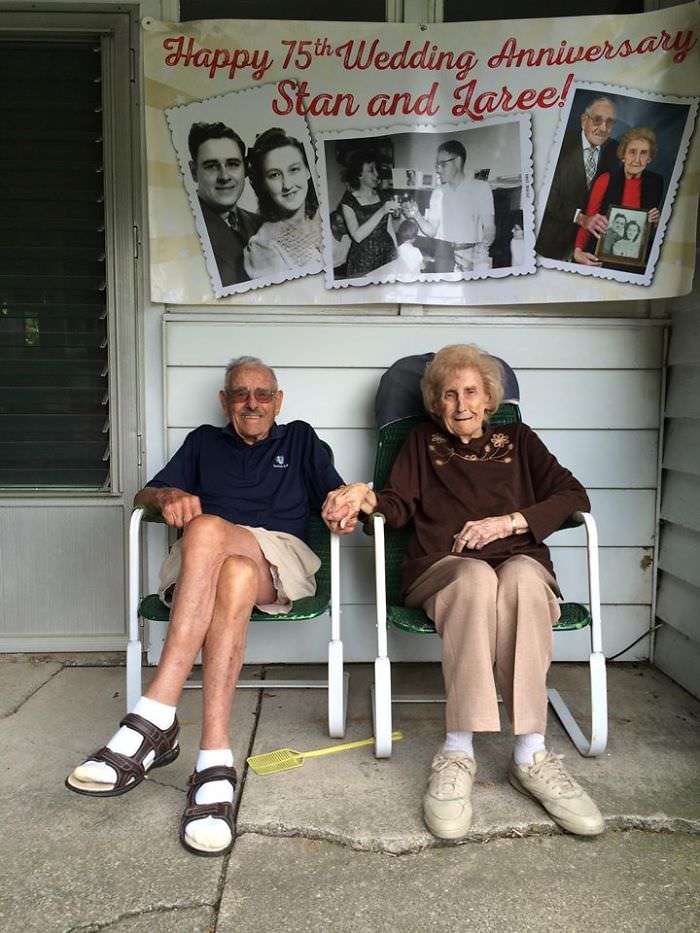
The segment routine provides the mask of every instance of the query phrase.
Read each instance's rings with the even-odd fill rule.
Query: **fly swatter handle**
[[[355,748],[374,744],[376,738],[372,737],[367,739],[341,744],[307,752],[301,753],[301,757],[305,759],[312,757],[317,757]],[[396,731],[391,736],[392,740],[399,740],[403,737],[401,731]]]

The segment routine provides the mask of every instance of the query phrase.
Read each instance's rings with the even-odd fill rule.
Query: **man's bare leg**
[[[200,773],[211,767],[233,767],[233,758],[229,737],[229,718],[231,705],[243,660],[249,618],[254,604],[274,601],[275,595],[269,568],[265,562],[263,568],[251,557],[241,555],[228,558],[222,566],[219,576],[213,617],[203,647],[203,718],[201,743],[195,770]],[[232,842],[232,832],[225,820],[210,814],[185,822],[184,839],[190,847],[206,853],[226,851]],[[234,786],[231,780],[213,779],[199,786],[194,799],[196,804],[233,803]]]
[[[275,596],[268,565],[253,535],[247,530],[217,517],[202,515],[192,520],[186,528],[183,544],[183,563],[167,638],[155,678],[134,711],[154,722],[162,730],[174,722],[175,708],[197,653],[204,646],[215,619],[215,605],[222,566],[231,557],[246,559],[257,569],[258,593],[250,596],[252,572],[248,569],[242,575],[242,585],[233,584],[236,595],[227,592],[225,600],[230,608],[237,601],[240,606],[239,617],[244,613],[243,604],[248,604],[238,661],[227,653],[224,618],[214,626],[211,643],[204,649],[210,658],[216,653],[217,661],[212,669],[213,693],[205,687],[205,696],[212,694],[213,702],[205,702],[205,721],[209,723],[211,734],[203,734],[203,741],[220,740],[224,734],[228,745],[228,720],[234,683],[226,699],[215,686],[224,678],[223,668],[240,670],[246,630],[250,610],[255,602],[273,602]],[[108,764],[89,760],[72,773],[68,782],[94,789],[93,784],[113,785],[117,774]],[[108,742],[108,748],[128,756],[133,755],[143,741],[140,734],[123,726]],[[143,761],[146,768],[153,762],[153,752]],[[225,661],[217,660],[221,650]],[[237,639],[232,634],[231,649]],[[209,678],[205,666],[205,681]]]
[[[192,520],[186,528],[183,542],[182,563],[168,633],[156,674],[145,695],[162,703],[176,705],[198,652],[206,645],[209,656],[221,653],[214,646],[223,639],[222,645],[225,649],[227,638],[219,622],[216,626],[214,609],[222,565],[231,557],[247,558],[257,570],[257,576],[246,573],[239,586],[234,583],[235,594],[228,595],[232,611],[240,614],[248,606],[245,627],[254,603],[274,602],[276,598],[269,567],[254,536],[246,529],[215,516],[203,515]],[[215,682],[221,679],[221,673],[215,665],[212,672]],[[208,692],[206,684],[207,672],[205,664],[205,697]],[[229,661],[220,662],[230,670]],[[209,644],[210,631],[213,639]]]

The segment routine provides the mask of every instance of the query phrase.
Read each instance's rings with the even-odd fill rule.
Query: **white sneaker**
[[[537,800],[547,811],[555,822],[564,829],[572,833],[582,835],[597,835],[603,832],[605,827],[603,818],[597,806],[581,787],[567,772],[561,764],[562,755],[556,755],[546,750],[542,750],[534,753],[534,764],[521,766],[512,761],[509,772],[509,781],[518,791]]]
[[[448,839],[460,838],[468,832],[472,819],[471,794],[476,768],[476,762],[464,752],[456,751],[436,754],[432,762],[428,785],[423,799],[424,819],[426,825],[432,834],[439,838]]]

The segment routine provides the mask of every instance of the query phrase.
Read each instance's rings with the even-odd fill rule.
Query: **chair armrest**
[[[376,511],[366,516],[363,521],[363,533],[372,537],[374,536],[374,517],[381,519],[382,523],[386,525],[386,519],[383,513]]]
[[[135,506],[133,511],[140,510],[143,512],[142,521],[153,523],[159,523],[166,524],[164,519],[162,513],[147,509],[143,506]]]
[[[578,527],[584,523],[584,514],[590,514],[577,510],[570,515],[561,525],[557,531]]]

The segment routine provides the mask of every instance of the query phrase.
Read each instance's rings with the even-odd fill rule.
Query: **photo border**
[[[463,282],[530,274],[537,272],[534,249],[535,237],[534,225],[535,217],[532,154],[532,122],[530,113],[520,113],[484,120],[476,124],[472,121],[464,121],[434,124],[409,125],[405,124],[349,130],[321,131],[315,134],[319,183],[319,198],[322,209],[322,225],[324,252],[325,285],[329,289],[360,287],[373,284],[396,283]],[[512,123],[518,124],[523,201],[523,228],[525,247],[525,260],[522,265],[502,267],[485,271],[441,273],[422,273],[417,276],[405,273],[387,272],[377,275],[375,270],[362,277],[336,280],[333,274],[332,249],[332,234],[330,228],[330,214],[332,210],[328,193],[325,143],[346,139],[368,139],[403,134],[441,135],[459,133]]]
[[[649,237],[652,226],[647,217],[647,211],[642,208],[633,208],[615,204],[608,207],[608,220],[610,220],[613,211],[624,216],[631,215],[640,215],[633,218],[639,227],[641,236],[639,253],[640,257],[645,257]],[[604,244],[607,237],[600,237],[596,245],[595,256],[602,261],[614,263],[631,267],[644,268],[647,264],[647,258],[625,257],[614,253],[603,253]]]
[[[197,121],[214,122],[220,120],[239,134],[249,151],[256,134],[247,128],[246,119],[231,120],[231,113],[265,114],[265,118],[255,120],[254,129],[261,132],[273,126],[279,126],[288,134],[300,140],[305,150],[313,184],[319,197],[319,187],[314,146],[305,116],[297,115],[274,117],[271,105],[276,93],[277,83],[271,83],[218,95],[165,109],[164,113],[197,232],[214,296],[220,298],[241,294],[255,289],[321,273],[323,269],[322,262],[309,263],[286,275],[264,276],[226,286],[222,285],[220,274],[200,207],[196,184],[190,171],[187,138],[191,125]],[[257,201],[246,171],[247,184],[243,196],[246,204]]]
[[[698,109],[698,97],[662,94],[610,84],[581,81],[573,81],[550,149],[546,174],[537,197],[538,217],[538,233],[541,225],[569,119],[577,91],[581,90],[663,104],[676,104],[688,106],[688,113],[680,140],[673,170],[669,182],[652,246],[645,265],[645,271],[638,273],[586,266],[578,263],[559,261],[537,254],[537,263],[539,267],[607,279],[623,283],[647,286],[652,284],[655,268],[670,219],[693,133]]]

